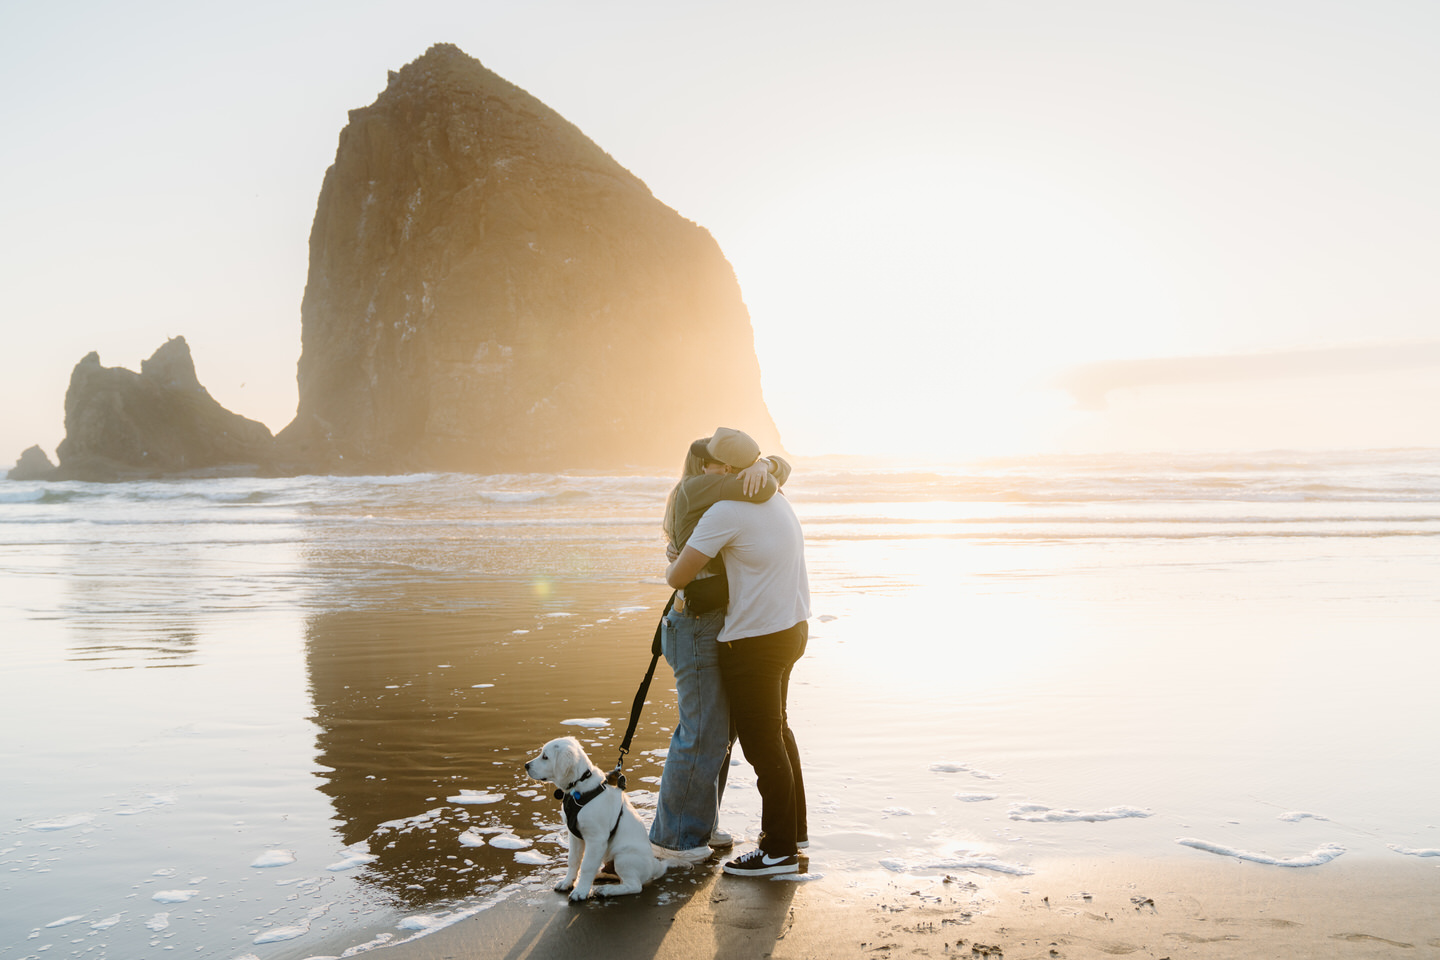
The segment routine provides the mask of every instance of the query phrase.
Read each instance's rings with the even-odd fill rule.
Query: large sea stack
[[[733,270],[708,232],[657,200],[644,184],[557,113],[453,46],[441,43],[390,77],[387,88],[370,107],[352,111],[322,188],[310,239],[309,276],[303,300],[298,416],[278,437],[285,450],[325,471],[521,471],[579,467],[677,466],[687,442],[722,425],[748,430],[768,450],[779,449],[778,434],[763,401],[752,328]]]

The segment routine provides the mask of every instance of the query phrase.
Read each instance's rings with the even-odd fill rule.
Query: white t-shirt
[[[717,639],[722,642],[773,633],[786,629],[810,618],[810,603],[802,529],[787,497],[777,494],[764,503],[721,501],[710,507],[700,520],[686,545],[711,558],[722,552],[729,583],[730,599],[725,623]]]

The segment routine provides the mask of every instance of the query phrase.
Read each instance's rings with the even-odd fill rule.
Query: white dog
[[[578,741],[570,736],[549,741],[538,756],[525,764],[526,774],[533,779],[552,782],[557,788],[556,796],[562,800],[570,835],[567,876],[554,889],[570,893],[569,900],[579,902],[589,898],[594,880],[602,865],[612,861],[620,883],[595,886],[593,891],[602,897],[638,893],[644,884],[664,874],[666,865],[652,854],[646,829],[623,790],[606,784],[604,774],[591,762]]]

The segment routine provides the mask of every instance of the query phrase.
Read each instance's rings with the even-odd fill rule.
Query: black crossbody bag
[[[726,607],[728,603],[729,593],[727,576],[722,568],[721,573],[705,578],[692,580],[684,589],[685,605],[686,611],[693,614],[704,614]]]

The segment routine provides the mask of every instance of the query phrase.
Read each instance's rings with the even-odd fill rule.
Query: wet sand
[[[38,500],[0,555],[0,622],[18,638],[10,673],[1,891],[8,898],[0,945],[4,957],[142,956],[162,950],[227,959],[310,960],[378,947],[393,957],[738,956],[984,956],[1101,956],[1418,956],[1435,954],[1440,776],[1432,757],[1437,708],[1435,499],[1397,502],[1128,501],[1130,482],[1104,500],[931,502],[904,483],[856,501],[846,479],[800,491],[814,598],[810,648],[791,685],[791,722],[802,750],[810,812],[810,880],[800,883],[678,872],[636,897],[572,908],[551,891],[565,842],[558,806],[522,765],[546,739],[574,733],[602,768],[613,764],[663,600],[655,520],[668,480],[613,480],[604,497],[587,499],[580,478],[447,478],[129,486]],[[634,800],[650,815],[675,717],[673,678],[660,666],[625,767]],[[732,768],[720,822],[739,838],[757,834],[761,807],[750,766]]]
[[[896,878],[876,885],[819,880],[805,883],[724,877],[713,865],[671,877],[635,896],[572,906],[561,894],[540,891],[495,906],[473,918],[381,952],[392,960],[517,960],[524,958],[786,958],[871,957],[1103,958],[1116,956],[1222,958],[1329,957],[1355,958],[1440,956],[1440,869],[1428,863],[1362,861],[1314,870],[1297,870],[1238,862],[1120,861],[1051,865],[1043,878],[1006,879],[1003,890],[987,889],[985,877]]]

